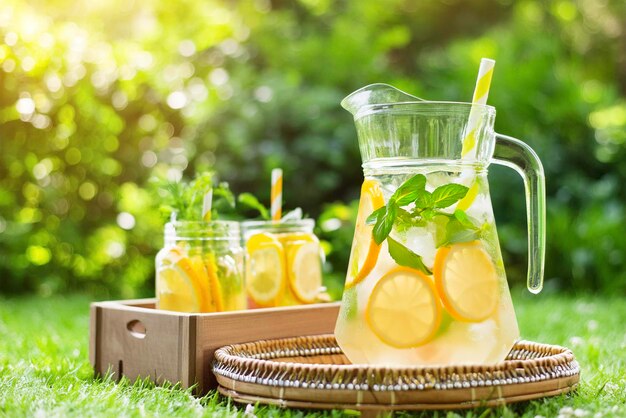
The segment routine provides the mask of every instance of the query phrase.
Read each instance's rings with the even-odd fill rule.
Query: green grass
[[[157,387],[146,381],[117,383],[107,378],[94,379],[88,360],[88,298],[81,296],[58,297],[45,299],[34,297],[0,298],[0,416],[14,417],[25,416],[43,417],[66,416],[166,416],[254,416],[245,413],[245,409],[213,393],[201,399],[194,398],[188,391],[173,387]],[[582,367],[581,384],[577,394],[517,404],[510,407],[434,414],[441,417],[515,417],[555,416],[626,417],[626,301],[618,298],[585,297],[579,298],[541,295],[536,297],[515,291],[515,304],[524,338],[542,342],[564,345],[573,349]],[[261,417],[288,416],[344,416],[342,411],[323,412],[291,410],[256,406],[252,414]]]

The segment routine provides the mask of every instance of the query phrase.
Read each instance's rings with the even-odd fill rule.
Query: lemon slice
[[[274,305],[284,286],[286,279],[284,251],[283,246],[272,234],[260,233],[249,238],[246,247],[248,253],[246,283],[248,293],[255,303],[262,306],[269,306]]]
[[[311,233],[298,233],[286,233],[278,235],[278,239],[283,245],[286,257],[288,281],[295,300],[284,304],[292,304],[311,303],[315,302],[322,286],[322,280],[319,241],[315,235]]]
[[[302,243],[298,248],[288,253],[288,273],[290,286],[296,297],[303,303],[311,303],[315,302],[322,286],[322,279],[320,253],[320,249],[317,240],[313,242]]]
[[[479,241],[455,244],[449,247],[441,247],[436,254],[433,272],[436,285],[443,303],[451,315],[457,320],[469,322],[479,322],[485,320],[496,310],[499,300],[499,278],[492,260],[483,248]]]
[[[221,286],[217,274],[213,254],[208,254],[201,255],[199,254],[190,257],[190,262],[194,269],[197,273],[201,280],[202,286],[205,295],[205,310],[202,312],[220,312],[224,310]]]
[[[208,291],[206,282],[202,280],[202,277],[193,266],[189,258],[184,255],[180,249],[173,248],[166,257],[166,265],[157,272],[159,282],[158,301],[158,305],[159,309],[163,309],[186,312],[205,312],[208,308],[208,302],[206,298]]]
[[[478,194],[480,186],[479,181],[475,179],[468,191],[466,195],[461,199],[457,205],[456,209],[465,211],[468,210],[476,198]]]
[[[352,249],[349,262],[349,267],[345,285],[346,288],[350,288],[365,279],[375,266],[380,252],[380,245],[375,242],[372,236],[373,225],[366,225],[366,219],[371,213],[385,205],[384,198],[379,184],[376,180],[366,179],[362,185]]]
[[[430,341],[435,335],[441,321],[441,308],[434,284],[431,279],[419,271],[404,267],[399,267],[391,270],[378,281],[371,292],[365,313],[367,322],[370,328],[382,342],[396,348],[408,348],[420,346]]]

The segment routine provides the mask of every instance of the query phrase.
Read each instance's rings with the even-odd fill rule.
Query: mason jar
[[[325,291],[322,285],[322,259],[319,241],[313,231],[315,223],[313,219],[304,219],[300,220],[272,221],[246,221],[242,223],[242,229],[246,252],[246,280],[249,307],[272,307],[315,303],[323,300]]]
[[[246,295],[244,281],[244,252],[241,246],[241,234],[238,222],[226,221],[174,221],[166,224],[164,230],[164,246],[156,255],[156,286],[157,308],[185,312],[217,312],[246,309]]]

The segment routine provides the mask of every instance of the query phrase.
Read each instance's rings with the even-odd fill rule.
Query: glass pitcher
[[[543,167],[533,150],[517,139],[494,133],[495,107],[465,103],[424,101],[387,85],[375,84],[356,91],[343,100],[342,106],[354,115],[363,162],[364,178],[343,298],[335,332],[338,343],[352,363],[413,365],[492,364],[504,359],[520,335],[502,260],[489,193],[487,170],[492,161],[515,169],[524,177],[528,216],[529,250],[528,289],[536,294],[542,289],[545,239],[545,197]]]

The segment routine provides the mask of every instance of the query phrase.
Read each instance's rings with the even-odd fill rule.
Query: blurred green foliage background
[[[163,218],[158,209],[160,199],[150,181],[153,177],[174,180],[212,169],[238,193],[251,192],[268,204],[270,170],[279,165],[285,171],[284,200],[287,208],[299,206],[318,219],[318,233],[325,242],[329,286],[340,290],[352,237],[352,226],[362,174],[352,117],[338,106],[341,99],[354,90],[372,82],[385,82],[422,97],[438,100],[470,101],[480,57],[497,59],[489,102],[498,109],[496,130],[523,139],[535,149],[545,165],[548,193],[547,290],[626,292],[626,4],[621,0],[443,0],[437,1],[227,0],[111,0],[103,2],[68,0],[3,0],[0,13],[0,292],[37,292],[41,294],[80,290],[102,297],[128,297],[153,294],[153,259],[161,243]],[[494,167],[490,171],[493,203],[510,282],[522,284],[525,279],[526,257],[525,209],[522,182],[511,170]]]

